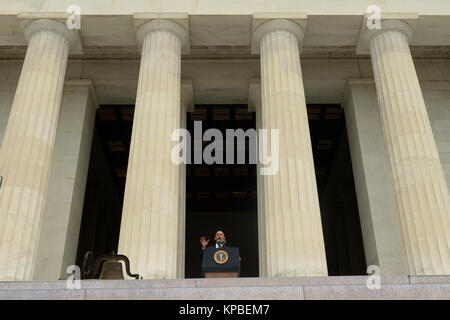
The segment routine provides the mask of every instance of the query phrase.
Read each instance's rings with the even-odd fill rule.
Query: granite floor
[[[351,299],[363,300],[370,299],[450,299],[450,276],[397,276],[381,277],[380,289],[369,289],[367,285],[368,276],[341,276],[337,277],[266,278],[205,279],[155,280],[82,280],[79,289],[70,289],[65,280],[49,281],[0,282],[0,299],[74,299],[79,300],[114,299],[185,300],[226,300],[230,299],[243,300],[305,300],[330,299],[334,300]]]

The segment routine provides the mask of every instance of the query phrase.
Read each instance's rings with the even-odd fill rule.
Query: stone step
[[[111,299],[188,300],[227,300],[231,299],[242,300],[290,300],[343,299],[439,299],[450,300],[450,276],[381,276],[380,289],[369,289],[367,285],[368,276],[331,276],[324,277],[273,278],[195,279],[157,280],[81,280],[79,289],[70,289],[66,280],[47,281],[0,282],[0,299],[69,299],[84,300]]]

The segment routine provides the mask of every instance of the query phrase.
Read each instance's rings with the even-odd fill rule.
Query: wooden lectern
[[[240,260],[239,249],[234,247],[226,247],[221,248],[209,247],[204,249],[203,253],[202,266],[202,273],[205,278],[226,278],[239,277],[240,273]]]

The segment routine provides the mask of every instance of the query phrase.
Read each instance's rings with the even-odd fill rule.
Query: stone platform
[[[82,280],[80,289],[67,289],[66,281],[42,281],[0,282],[0,299],[67,299],[88,300],[111,299],[188,300],[210,300],[217,299],[224,300],[231,299],[244,300],[248,299],[255,300],[275,299],[287,300],[352,299],[439,299],[450,300],[450,276],[405,276],[381,277],[380,289],[369,290],[367,286],[367,276],[332,276],[328,277],[270,278],[201,279],[165,280]]]

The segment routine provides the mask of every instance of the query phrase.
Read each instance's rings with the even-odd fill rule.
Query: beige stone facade
[[[279,170],[275,175],[257,175],[259,275],[266,277],[328,276],[327,264],[306,104],[340,104],[344,111],[366,263],[380,267],[382,275],[450,275],[450,206],[448,194],[450,179],[450,6],[447,0],[413,1],[347,1],[341,5],[325,0],[302,3],[295,1],[231,0],[225,7],[222,1],[161,0],[116,2],[107,0],[0,1],[0,176],[4,179],[0,189],[0,280],[53,280],[66,276],[66,267],[75,263],[96,111],[99,106],[127,104],[135,106],[118,250],[132,260],[132,270],[147,279],[167,279],[184,278],[186,212],[186,168],[171,161],[172,131],[186,126],[186,114],[197,104],[247,104],[256,115],[256,129],[280,129]],[[367,21],[372,15],[366,11],[374,4],[381,10],[381,29],[368,29]],[[81,13],[78,27],[72,28],[74,14],[66,12],[69,5],[77,5]]]

